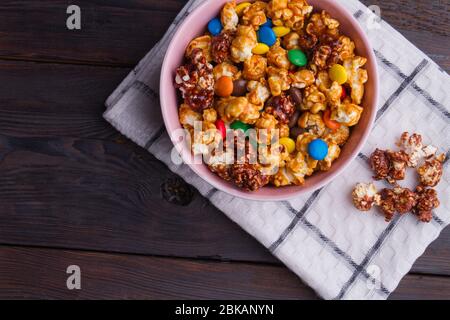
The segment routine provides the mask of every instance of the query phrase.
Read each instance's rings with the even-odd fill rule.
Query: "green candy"
[[[306,56],[305,53],[300,50],[296,49],[294,49],[288,51],[288,58],[290,62],[296,66],[302,67],[306,65],[308,61]]]
[[[237,120],[232,123],[231,122],[230,128],[234,130],[241,130],[245,133],[247,130],[251,128],[251,126],[242,122]]]

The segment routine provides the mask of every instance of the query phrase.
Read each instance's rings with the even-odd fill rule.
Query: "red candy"
[[[223,139],[225,139],[226,135],[226,127],[224,121],[220,119],[218,119],[215,123],[215,125],[217,129],[218,130],[219,130],[221,134]]]
[[[341,86],[342,90],[341,97],[341,99],[345,99],[347,96],[347,92],[344,86]]]

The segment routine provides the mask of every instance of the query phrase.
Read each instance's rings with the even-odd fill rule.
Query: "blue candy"
[[[326,142],[324,140],[320,139],[316,139],[312,141],[311,141],[308,146],[308,152],[311,157],[316,160],[324,160],[328,153],[328,146]]]
[[[223,28],[221,22],[219,18],[215,18],[211,20],[210,20],[208,24],[208,31],[214,36],[219,35]]]
[[[260,27],[260,28],[258,31],[258,42],[263,43],[269,46],[269,47],[274,45],[276,42],[277,37],[272,29],[268,27]]]
[[[265,27],[272,28],[273,26],[272,20],[269,18],[268,17],[266,23],[262,24],[261,27]]]

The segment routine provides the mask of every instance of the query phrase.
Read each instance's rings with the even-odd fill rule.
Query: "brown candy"
[[[301,90],[297,88],[293,87],[292,86],[289,90],[289,94],[291,98],[295,105],[301,105],[303,98],[303,96]]]
[[[247,80],[243,79],[239,79],[234,81],[233,82],[233,89],[232,96],[236,96],[237,97],[241,96],[245,96],[247,92]]]

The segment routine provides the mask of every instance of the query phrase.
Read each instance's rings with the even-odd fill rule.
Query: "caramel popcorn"
[[[303,89],[303,88],[311,86],[315,81],[314,73],[312,71],[305,69],[303,69],[289,75],[291,82],[291,86],[296,88]]]
[[[438,199],[437,192],[433,189],[427,189],[423,187],[419,186],[416,190],[417,194],[417,203],[414,209],[413,208],[413,213],[417,215],[420,221],[425,222],[431,222],[433,215],[432,210],[439,207],[440,203]]]
[[[328,153],[324,160],[319,161],[319,169],[322,171],[329,171],[331,168],[332,164],[339,156],[341,151],[340,147],[336,144],[332,143],[328,143]]]
[[[251,80],[257,80],[261,79],[265,77],[266,70],[267,68],[267,59],[259,55],[254,55],[249,58],[249,59],[245,60],[244,65],[244,69],[242,74],[244,78],[244,79]]]
[[[195,38],[191,41],[188,46],[186,50],[185,54],[187,58],[191,57],[194,49],[201,49],[207,61],[212,61],[211,49],[211,45],[212,41],[211,36],[207,35],[206,35]]]
[[[350,135],[350,130],[348,126],[342,125],[336,130],[331,130],[327,128],[326,128],[323,139],[327,142],[336,144],[340,146],[344,145],[347,141]]]
[[[323,93],[319,91],[317,86],[316,85],[312,85],[304,89],[303,103],[301,107],[302,110],[309,110],[310,112],[315,114],[321,111],[327,110],[326,109],[326,97]]]
[[[234,0],[233,2],[229,2],[225,4],[221,12],[221,19],[222,25],[225,31],[226,30],[235,31],[239,22],[239,18],[235,10],[236,4]]]
[[[213,68],[213,72],[214,80],[216,81],[222,77],[225,76],[231,77],[231,78],[235,79],[240,75],[239,71],[237,67],[231,64],[226,62],[221,62],[223,63],[218,64]]]
[[[231,56],[234,62],[238,63],[246,60],[252,56],[252,50],[257,44],[257,38],[256,33],[253,27],[249,26],[239,25],[237,29],[236,38],[232,41],[231,50]]]
[[[414,168],[416,167],[426,159],[430,158],[436,154],[437,148],[433,146],[429,145],[425,147],[422,142],[422,136],[416,133],[415,133],[410,136],[408,132],[404,132],[401,136],[400,140],[398,144],[409,156],[408,162],[408,166]]]
[[[271,92],[272,96],[279,96],[284,91],[289,90],[290,86],[290,80],[289,75],[287,70],[277,68],[270,66],[267,68],[268,78],[268,82]]]
[[[270,183],[277,187],[292,185],[299,186],[304,184],[306,178],[316,172],[330,170],[350,136],[350,127],[357,124],[363,111],[360,105],[363,98],[367,73],[363,68],[366,62],[365,58],[355,56],[355,44],[352,39],[339,33],[340,23],[325,11],[314,12],[307,0],[288,0],[252,1],[236,10],[236,0],[225,3],[220,12],[221,31],[208,31],[192,40],[187,46],[185,54],[186,62],[176,70],[175,86],[181,93],[179,112],[179,122],[190,133],[192,144],[192,153],[201,155],[209,169],[221,178],[249,191],[254,191]],[[309,155],[308,146],[311,141],[320,138],[328,144],[328,153],[322,161],[315,160]],[[330,79],[330,69],[335,64],[343,65],[348,74],[348,82],[341,85]],[[264,34],[258,38],[257,33],[270,17],[274,26],[284,27],[275,30],[276,41],[264,38]],[[386,178],[400,174],[392,169],[398,160],[386,153],[389,167]],[[306,56],[307,63],[302,67],[296,52],[288,52],[294,49],[302,50]],[[421,154],[431,154],[431,148],[422,147]],[[234,143],[234,153],[227,149]],[[331,77],[335,78],[336,73],[331,72]]]
[[[279,42],[278,42],[274,45],[273,45],[267,54],[267,60],[268,64],[277,68],[284,69],[288,70],[290,66],[290,63],[288,58],[287,51],[280,46]]]
[[[423,165],[417,168],[417,173],[418,171],[420,183],[424,186],[433,187],[437,185],[440,181],[443,174],[443,168],[442,163],[438,158],[435,158],[424,161],[426,162]]]
[[[345,102],[340,104],[332,110],[331,119],[349,127],[356,125],[359,121],[362,113],[363,112],[363,108],[357,105],[352,103]]]
[[[288,50],[295,49],[299,49],[300,47],[300,35],[296,32],[290,32],[290,33],[283,37],[282,42],[283,47],[287,49]]]
[[[258,107],[250,103],[246,97],[232,97],[228,98],[224,98],[218,101],[217,110],[222,119],[226,122],[231,122],[235,120],[239,120],[245,123],[253,124],[259,119],[260,115]]]
[[[249,92],[247,95],[249,102],[257,106],[258,106],[259,109],[263,109],[264,105],[264,104],[270,96],[270,92],[268,88],[264,82],[262,81],[249,81],[247,85],[247,89]]]
[[[364,93],[364,85],[368,80],[368,75],[366,70],[361,68],[367,63],[367,59],[362,57],[356,56],[356,57],[345,59],[343,65],[347,71],[348,77],[348,82],[351,88],[351,97],[354,103],[358,105],[361,104]]]
[[[388,150],[387,153],[390,162],[389,177],[393,179],[394,180],[403,180],[405,177],[406,169],[408,160],[408,156],[404,151],[400,151],[396,152]]]
[[[370,158],[370,163],[371,167],[375,174],[374,179],[379,180],[384,179],[388,176],[390,167],[390,161],[387,155],[386,151],[377,148],[372,154]]]
[[[413,192],[407,188],[396,187],[393,189],[386,189],[386,188],[381,191],[381,196],[380,207],[383,212],[385,216],[386,222],[391,221],[395,213],[404,214],[412,210],[417,202],[417,195]]]
[[[358,183],[355,187],[352,192],[352,199],[355,206],[358,210],[363,211],[368,211],[375,205],[380,204],[381,198],[377,191],[376,186],[372,183],[367,184],[363,183]]]
[[[265,10],[267,6],[267,3],[260,1],[256,1],[244,9],[242,17],[242,23],[245,25],[249,25],[253,26],[256,30],[260,27],[259,26],[267,22],[266,13],[265,15]]]
[[[318,137],[322,136],[324,133],[326,128],[321,115],[319,114],[313,114],[309,112],[304,112],[300,117],[298,121],[298,127],[303,128],[308,132]]]

